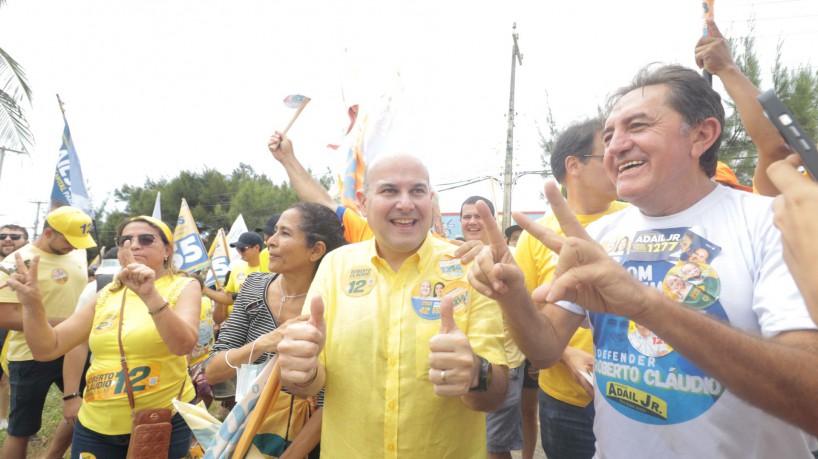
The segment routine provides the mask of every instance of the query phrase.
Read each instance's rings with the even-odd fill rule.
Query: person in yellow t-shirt
[[[127,454],[133,411],[144,408],[172,408],[172,398],[191,402],[196,394],[187,374],[187,358],[197,341],[202,291],[193,279],[176,275],[173,263],[173,235],[162,221],[146,216],[125,220],[118,228],[116,242],[123,267],[116,280],[97,293],[93,300],[80,307],[67,319],[54,328],[46,318],[37,278],[33,274],[41,257],[33,258],[30,273],[18,258],[18,273],[9,278],[9,286],[14,289],[25,311],[23,318],[25,339],[34,358],[41,360],[55,359],[87,341],[94,356],[86,377],[86,386],[74,428],[72,455],[104,458],[124,458]],[[173,430],[167,457],[184,457],[189,449],[191,432],[181,415],[176,414],[172,420]],[[123,349],[131,390],[124,381],[120,345]],[[81,396],[78,391],[64,398],[73,399]]]
[[[268,273],[271,272],[269,268],[269,252],[266,244],[270,237],[274,235],[276,231],[276,226],[280,218],[281,214],[275,214],[266,220],[263,226],[256,228],[256,233],[262,233],[263,243],[264,241],[263,247],[259,255],[259,260],[260,272]]]
[[[254,232],[250,231],[241,234],[238,240],[230,245],[238,250],[242,258],[242,262],[238,263],[231,271],[223,292],[204,286],[203,294],[217,303],[214,309],[213,319],[215,323],[220,324],[227,319],[232,311],[234,302],[242,285],[251,273],[261,271],[259,256],[264,242],[261,236]]]
[[[87,265],[85,249],[96,245],[91,235],[91,219],[82,211],[72,207],[64,206],[51,211],[47,216],[43,232],[34,242],[23,247],[5,260],[27,262],[39,257],[41,262],[36,270],[32,269],[32,276],[37,278],[41,286],[41,301],[44,306],[43,319],[55,324],[59,323],[71,315],[78,299],[87,282]],[[0,290],[0,327],[11,330],[8,337],[8,358],[11,406],[9,419],[8,434],[3,446],[2,458],[25,458],[29,438],[40,429],[44,404],[50,386],[55,383],[60,389],[78,390],[79,378],[72,382],[64,375],[63,360],[60,356],[35,360],[22,332],[23,318],[20,301],[11,287]],[[60,423],[50,447],[56,450],[65,450],[71,439],[71,426]],[[5,284],[8,275],[4,273],[0,275],[0,283]]]
[[[8,426],[8,421],[10,388],[8,380],[7,363],[5,356],[5,351],[7,348],[5,344],[8,333],[8,329],[0,328],[0,357],[0,363],[2,363],[2,367],[0,367],[0,430],[5,430]],[[12,224],[8,224],[0,227],[0,257],[4,258],[28,243],[28,231],[23,227]]]
[[[427,168],[416,158],[405,154],[378,156],[367,168],[364,190],[358,193],[376,238],[336,249],[325,257],[310,288],[304,310],[311,312],[311,319],[290,324],[278,349],[282,384],[295,395],[304,397],[316,394],[326,381],[321,457],[431,457],[486,458],[485,412],[501,407],[508,386],[501,314],[498,305],[470,288],[467,278],[469,267],[453,257],[455,246],[430,236],[432,195]],[[422,282],[444,282],[447,295],[442,298],[419,298]]]
[[[539,373],[539,412],[542,447],[548,457],[593,457],[595,450],[593,428],[593,389],[580,372],[593,372],[593,346],[591,330],[580,327],[571,339],[560,363]],[[556,141],[550,160],[553,175],[566,188],[568,205],[584,227],[605,215],[621,210],[628,205],[617,201],[615,187],[606,174],[602,160],[604,149],[601,136],[603,122],[599,119],[591,119],[571,125],[562,132]],[[513,257],[524,273],[526,286],[530,293],[535,287],[552,280],[558,257],[528,232],[523,232],[518,241]],[[552,213],[537,222],[563,235],[560,225]]]

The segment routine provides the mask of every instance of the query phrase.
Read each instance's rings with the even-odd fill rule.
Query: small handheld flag
[[[292,108],[297,109],[293,116],[285,128],[281,132],[284,134],[286,134],[300,114],[309,102],[310,102],[311,98],[298,94],[290,95],[284,98],[284,103],[288,108]]]

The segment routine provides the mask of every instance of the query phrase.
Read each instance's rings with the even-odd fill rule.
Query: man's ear
[[[566,174],[574,175],[578,173],[579,167],[580,162],[578,157],[574,156],[569,156],[565,158],[564,163]]]
[[[355,194],[357,200],[360,204],[360,208],[362,216],[366,218],[366,195],[363,190],[357,190]]]
[[[697,160],[711,147],[718,137],[721,132],[721,127],[717,119],[713,117],[711,117],[704,120],[690,131],[692,145],[691,154]]]

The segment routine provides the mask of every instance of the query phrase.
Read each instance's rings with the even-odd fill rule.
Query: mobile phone
[[[764,92],[757,97],[770,121],[774,124],[789,146],[799,154],[806,169],[814,180],[818,181],[818,152],[813,142],[809,137],[788,108],[777,96],[773,90],[769,90]]]

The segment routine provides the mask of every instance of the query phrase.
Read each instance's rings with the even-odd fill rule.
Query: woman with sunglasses
[[[25,273],[16,275],[14,287],[24,306],[24,334],[36,360],[53,360],[79,346],[92,351],[94,357],[87,373],[84,395],[74,392],[63,400],[82,400],[74,430],[71,457],[125,458],[129,445],[133,410],[152,408],[173,408],[171,400],[175,398],[185,401],[194,400],[195,392],[187,373],[186,357],[197,343],[201,293],[200,285],[193,279],[178,275],[173,265],[173,240],[171,230],[162,221],[146,216],[138,216],[125,221],[118,227],[116,240],[123,269],[113,282],[98,292],[95,299],[78,308],[74,314],[57,326],[50,326],[39,298],[36,278]],[[186,457],[192,433],[179,414],[175,414],[168,458]],[[124,351],[134,403],[132,408],[122,368],[120,347]],[[37,271],[34,262],[30,271]]]
[[[319,204],[300,202],[293,205],[281,215],[274,234],[267,240],[270,273],[252,273],[245,281],[234,304],[234,310],[224,324],[207,365],[206,372],[208,383],[215,384],[236,376],[237,370],[243,364],[262,364],[274,354],[288,324],[300,317],[306,294],[321,261],[327,253],[346,243],[341,222],[333,211]],[[279,458],[297,434],[305,413],[309,416],[309,402],[282,392],[273,411],[281,415],[281,445],[263,453]],[[294,457],[303,457],[312,450],[311,457],[318,454],[316,446],[320,437],[320,409],[304,429],[304,436],[300,437],[299,448],[304,454],[289,452]]]

